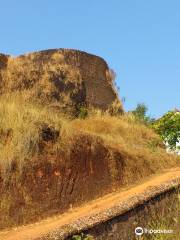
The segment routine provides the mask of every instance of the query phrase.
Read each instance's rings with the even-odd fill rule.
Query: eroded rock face
[[[23,55],[15,58],[6,55],[0,54],[0,90],[1,94],[19,92],[23,93],[26,97],[28,99],[40,102],[44,104],[51,105],[57,107],[65,108],[80,105],[91,106],[106,109],[115,101],[120,103],[116,92],[113,86],[111,73],[107,64],[102,58],[77,50],[61,49],[54,49],[52,50],[47,50]]]

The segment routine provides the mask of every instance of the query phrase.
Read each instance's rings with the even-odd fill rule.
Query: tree
[[[132,112],[137,120],[143,123],[148,124],[152,123],[155,120],[153,119],[148,116],[147,115],[148,107],[143,103],[138,103],[136,109],[132,111]]]
[[[175,150],[176,148],[176,143],[180,141],[180,112],[170,111],[164,115],[163,116],[163,117],[159,119],[152,124],[152,126],[156,132],[160,135],[164,142],[167,142],[169,146],[172,150]]]

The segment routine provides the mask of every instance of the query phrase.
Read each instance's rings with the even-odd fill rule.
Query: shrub
[[[138,103],[136,109],[132,111],[132,113],[135,117],[136,120],[147,125],[152,124],[150,123],[154,122],[154,119],[149,117],[150,116],[147,116],[148,107],[143,103]]]
[[[86,235],[82,233],[79,235],[74,235],[72,238],[72,240],[94,240],[93,236],[89,235],[90,234]]]
[[[85,107],[81,106],[80,108],[79,106],[78,113],[78,118],[83,119],[85,119],[88,115],[88,109]]]
[[[174,111],[170,111],[163,116],[163,117],[158,120],[154,122],[152,126],[155,131],[161,136],[162,140],[168,143],[169,146],[173,151],[176,147],[176,143],[180,141],[180,113],[172,112]]]

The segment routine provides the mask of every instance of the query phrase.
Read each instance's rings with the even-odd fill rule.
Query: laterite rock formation
[[[118,105],[119,111],[122,111],[122,106],[119,100],[113,85],[113,78],[112,73],[107,64],[102,58],[78,50],[60,49],[54,49],[52,50],[46,50],[19,56],[15,58],[7,55],[0,54],[0,94],[9,93],[22,92],[29,99],[41,102],[41,103],[53,106],[57,108],[67,109],[67,107],[76,108],[79,106],[95,107],[105,110],[115,102]]]

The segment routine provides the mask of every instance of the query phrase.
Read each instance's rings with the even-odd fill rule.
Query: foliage
[[[172,111],[170,111],[163,116],[163,117],[158,120],[154,122],[152,126],[158,134],[162,137],[163,141],[167,142],[170,147],[173,151],[174,148],[175,150],[176,144],[180,139],[180,113]]]
[[[82,106],[80,108],[79,106],[78,113],[78,118],[83,119],[85,119],[88,115],[88,109],[86,107]]]
[[[139,103],[139,105],[138,103],[136,109],[132,111],[133,115],[134,115],[136,120],[141,122],[147,124],[147,125],[152,123],[155,120],[146,115],[148,110],[147,106],[143,103]]]
[[[74,235],[72,238],[72,240],[94,240],[93,236],[89,235],[90,234],[86,235],[82,233],[79,235]]]

